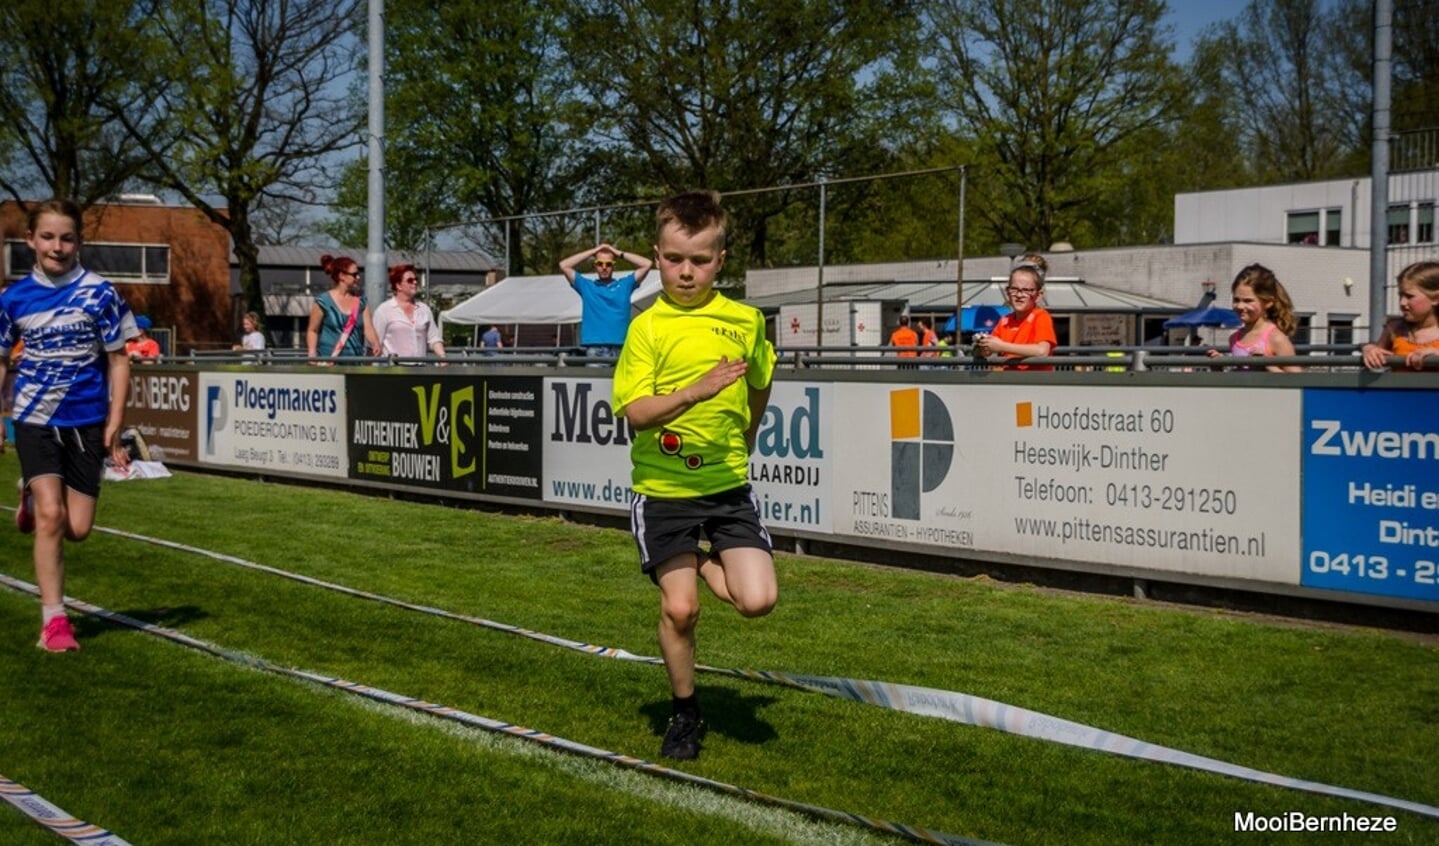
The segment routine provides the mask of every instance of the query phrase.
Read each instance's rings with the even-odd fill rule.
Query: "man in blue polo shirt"
[[[589,357],[617,358],[624,341],[631,318],[631,297],[653,266],[653,260],[640,254],[624,252],[604,242],[593,248],[585,250],[563,259],[558,266],[583,303],[580,333],[580,342]],[[621,276],[615,276],[615,260],[621,258],[634,265],[635,271]],[[576,272],[575,266],[588,259],[593,259],[594,277]]]

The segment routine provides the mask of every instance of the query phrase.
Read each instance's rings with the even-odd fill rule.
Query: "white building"
[[[1371,179],[1363,178],[1176,194],[1173,245],[1045,252],[1051,277],[1072,278],[1098,288],[1112,289],[1174,304],[1178,312],[1193,306],[1206,290],[1214,290],[1219,304],[1227,303],[1229,285],[1242,267],[1258,262],[1272,269],[1290,292],[1300,319],[1297,343],[1350,343],[1368,338]],[[1389,269],[1385,279],[1391,315],[1398,312],[1392,282],[1399,270],[1413,261],[1439,258],[1435,221],[1436,200],[1439,196],[1439,166],[1391,174],[1386,230]],[[928,306],[953,298],[955,262],[949,260],[824,267],[826,299],[843,299],[845,287],[863,284],[931,282],[935,288],[909,298],[913,305]],[[746,281],[746,299],[764,305],[795,301],[794,294],[814,288],[819,277],[817,267],[749,271]],[[965,259],[965,280],[984,280],[1007,273],[1008,258],[992,256]],[[1156,320],[1145,320],[1141,340],[1152,340]]]

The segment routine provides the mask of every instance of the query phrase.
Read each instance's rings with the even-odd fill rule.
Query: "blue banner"
[[[1304,393],[1302,477],[1302,526],[1303,554],[1301,584],[1306,586],[1439,602],[1439,436],[1439,393],[1428,391],[1380,391],[1308,389]]]

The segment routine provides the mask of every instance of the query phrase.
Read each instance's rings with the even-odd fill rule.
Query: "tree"
[[[1182,98],[1181,74],[1168,58],[1170,45],[1160,23],[1165,4],[1158,0],[937,0],[930,22],[942,95],[957,133],[975,139],[976,159],[970,182],[974,194],[970,206],[984,230],[980,241],[1014,241],[1044,250],[1057,238],[1086,243],[1103,241],[1115,222],[1096,219],[1096,203],[1128,190],[1127,164],[1152,154]]]
[[[567,117],[574,112],[572,77],[560,44],[556,6],[544,0],[500,4],[471,0],[439,4],[417,0],[392,0],[387,9],[386,55],[387,179],[387,226],[391,243],[402,248],[421,249],[426,233],[437,225],[568,208],[582,178],[573,171],[578,148]],[[345,211],[330,231],[357,231],[365,192],[362,172],[356,167],[349,174],[339,202]],[[535,258],[526,253],[531,244],[518,221],[510,221],[509,273],[536,269]],[[541,264],[552,270],[554,256],[545,256]]]
[[[910,0],[703,0],[681,5],[654,0],[590,1],[574,4],[570,20],[571,53],[578,79],[591,101],[586,113],[592,158],[606,163],[612,199],[638,198],[698,187],[729,191],[803,183],[864,169],[875,157],[877,116],[898,89],[889,71],[914,43],[915,14]],[[754,194],[728,201],[738,237],[731,239],[729,270],[767,263],[767,223],[791,204],[814,193],[807,191]]]
[[[1353,172],[1355,146],[1362,146],[1363,116],[1352,113],[1353,96],[1346,96],[1345,80],[1354,81],[1355,75],[1343,73],[1343,53],[1333,47],[1343,16],[1326,8],[1322,0],[1252,0],[1235,20],[1224,22],[1202,40],[1227,57],[1222,71],[1233,93],[1233,116],[1245,149],[1261,182],[1285,182],[1327,178]]]
[[[58,4],[21,0],[0,5],[0,45],[7,60],[0,67],[0,158],[0,188],[23,203],[38,191],[74,199],[84,207],[117,193],[135,181],[150,160],[146,153],[129,143],[126,133],[110,120],[116,114],[127,114],[137,128],[154,137],[150,93],[134,78],[134,68],[144,66],[146,45],[141,30],[155,12],[150,0],[81,0]]]
[[[131,115],[120,115],[132,141],[149,155],[158,181],[183,197],[231,235],[247,309],[265,314],[259,282],[257,240],[252,216],[259,205],[274,200],[306,201],[314,190],[326,190],[334,181],[329,169],[336,154],[358,144],[359,117],[342,87],[353,72],[356,41],[352,33],[358,0],[177,0],[166,5],[153,28],[164,49],[148,66],[154,80],[166,81],[157,98],[168,136],[177,140],[165,151]],[[215,194],[225,202],[210,202]]]

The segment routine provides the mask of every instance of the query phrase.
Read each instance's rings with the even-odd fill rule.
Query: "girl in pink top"
[[[1233,308],[1243,325],[1231,335],[1229,355],[1236,357],[1295,356],[1294,346],[1290,338],[1297,325],[1292,302],[1284,287],[1269,269],[1259,264],[1253,264],[1240,271],[1232,284]],[[1299,372],[1301,367],[1269,365],[1262,369],[1274,372]],[[1216,357],[1222,354],[1217,350],[1209,350],[1209,356]],[[1246,366],[1237,369],[1258,370],[1258,366]]]

